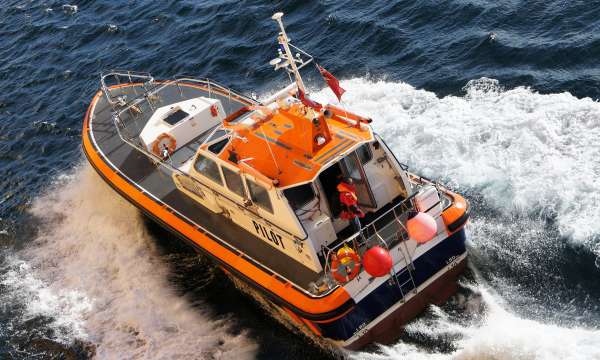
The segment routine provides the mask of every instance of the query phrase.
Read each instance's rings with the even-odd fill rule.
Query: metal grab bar
[[[199,79],[185,76],[171,80],[161,81],[156,81],[153,76],[149,73],[120,70],[112,70],[101,74],[101,87],[107,99],[115,111],[114,105],[118,104],[121,108],[119,111],[119,115],[128,110],[134,105],[161,91],[165,87],[173,85],[178,85],[183,82],[194,83],[201,85],[207,88],[211,96],[215,92],[228,97],[230,101],[232,97],[256,104],[257,101],[240,93],[233,91],[229,88],[210,79],[206,78]],[[122,85],[121,78],[127,78],[129,83],[139,79],[145,90],[143,94],[136,95],[133,99],[126,101],[113,101],[114,97],[111,92],[111,87],[106,81],[113,76],[116,80],[116,85]]]
[[[355,233],[331,248],[324,246],[322,248],[325,255],[324,276],[320,283],[326,284],[331,289],[344,285],[336,281],[331,278],[331,267],[330,260],[333,254],[344,246],[349,246],[358,254],[362,257],[366,251],[374,245],[378,245],[382,246],[389,251],[399,242],[404,245],[403,249],[399,247],[397,248],[401,254],[400,260],[404,260],[405,268],[397,272],[395,269],[395,264],[391,267],[390,274],[391,278],[400,291],[401,297],[401,301],[405,301],[407,295],[412,291],[415,295],[418,291],[413,275],[414,268],[413,259],[408,248],[407,241],[409,239],[406,224],[410,212],[414,211],[415,207],[413,203],[414,194],[388,210]],[[384,217],[394,215],[391,219],[378,228],[377,223],[381,221]],[[397,227],[397,230],[390,232],[387,237],[384,233],[389,231],[390,226]],[[409,277],[401,283],[399,277],[405,274]],[[405,286],[412,283],[412,288],[405,291]],[[356,241],[359,237],[362,241]]]

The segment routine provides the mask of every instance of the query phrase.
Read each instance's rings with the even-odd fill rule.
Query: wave
[[[469,298],[459,297],[454,300],[461,302],[463,316],[471,316],[470,320],[457,319],[456,314],[450,314],[435,306],[431,307],[425,316],[409,324],[404,330],[412,337],[437,343],[451,343],[452,351],[432,352],[407,342],[400,342],[392,346],[380,346],[377,352],[353,354],[353,358],[362,360],[399,359],[419,359],[438,360],[455,359],[459,360],[504,359],[597,359],[600,354],[600,331],[576,327],[562,327],[521,318],[508,311],[500,298],[485,286],[479,285],[469,285],[475,295]],[[482,302],[486,311],[480,312]],[[478,309],[470,314],[473,309]]]
[[[62,181],[33,203],[31,213],[40,223],[38,236],[26,249],[11,258],[0,280],[0,284],[9,289],[3,300],[19,302],[22,307],[18,324],[39,317],[50,318],[49,327],[53,329],[53,340],[67,345],[75,341],[83,341],[92,344],[92,353],[98,358],[161,359],[188,358],[252,358],[258,346],[242,331],[236,335],[231,329],[230,320],[214,318],[206,307],[177,293],[168,280],[168,269],[137,210],[119,197],[87,165],[81,167],[66,181]]]
[[[600,231],[600,149],[597,144],[600,133],[600,103],[588,98],[578,99],[568,93],[554,94],[540,94],[528,88],[502,89],[497,80],[484,78],[471,81],[465,87],[465,97],[449,96],[440,99],[433,93],[399,82],[371,81],[362,78],[343,81],[342,86],[347,90],[344,101],[353,109],[373,117],[375,129],[386,139],[401,161],[405,161],[424,175],[448,181],[455,188],[474,189],[483,195],[488,204],[508,215],[515,213],[540,214],[555,218],[562,235],[597,250]],[[333,101],[331,93],[325,89],[316,95]]]
[[[375,130],[381,134],[400,160],[409,164],[416,172],[441,181],[466,194],[475,209],[468,227],[470,242],[470,264],[477,276],[475,283],[464,286],[468,295],[458,295],[441,308],[433,307],[422,317],[407,325],[403,340],[392,346],[381,346],[374,353],[362,352],[352,356],[363,359],[405,358],[414,359],[586,359],[600,357],[600,331],[597,326],[597,308],[590,299],[596,296],[594,275],[600,267],[600,150],[597,144],[600,133],[600,104],[588,98],[578,99],[568,93],[542,95],[528,88],[503,89],[497,80],[484,78],[471,81],[464,87],[464,96],[448,96],[440,98],[431,92],[417,89],[405,83],[357,78],[340,82],[345,89],[344,106],[373,117]],[[326,87],[314,95],[322,101],[335,101],[333,95]],[[459,311],[451,311],[453,302],[464,302]],[[592,260],[573,251],[582,247]]]

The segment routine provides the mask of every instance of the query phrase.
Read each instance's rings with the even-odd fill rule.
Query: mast
[[[289,46],[289,39],[287,36],[282,20],[283,12],[276,12],[271,18],[278,23],[281,30],[280,34],[278,37],[279,44],[283,46],[287,60],[291,67],[293,72],[299,89],[304,93],[306,93],[304,85],[293,55]]]

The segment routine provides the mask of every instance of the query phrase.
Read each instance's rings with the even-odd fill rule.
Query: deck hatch
[[[186,112],[180,109],[179,109],[165,117],[163,120],[167,123],[172,126],[178,123],[182,120],[189,116],[190,115]]]

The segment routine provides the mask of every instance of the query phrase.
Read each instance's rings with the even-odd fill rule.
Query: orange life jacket
[[[339,198],[341,203],[346,206],[350,206],[357,205],[358,199],[356,193],[355,186],[344,182],[341,182],[337,187],[338,192],[340,193]]]
[[[343,209],[340,215],[342,219],[350,220],[357,217],[361,218],[365,216],[364,212],[359,208],[358,203],[358,198],[356,194],[356,189],[354,185],[345,182],[341,182],[337,187],[339,194],[339,199]]]

